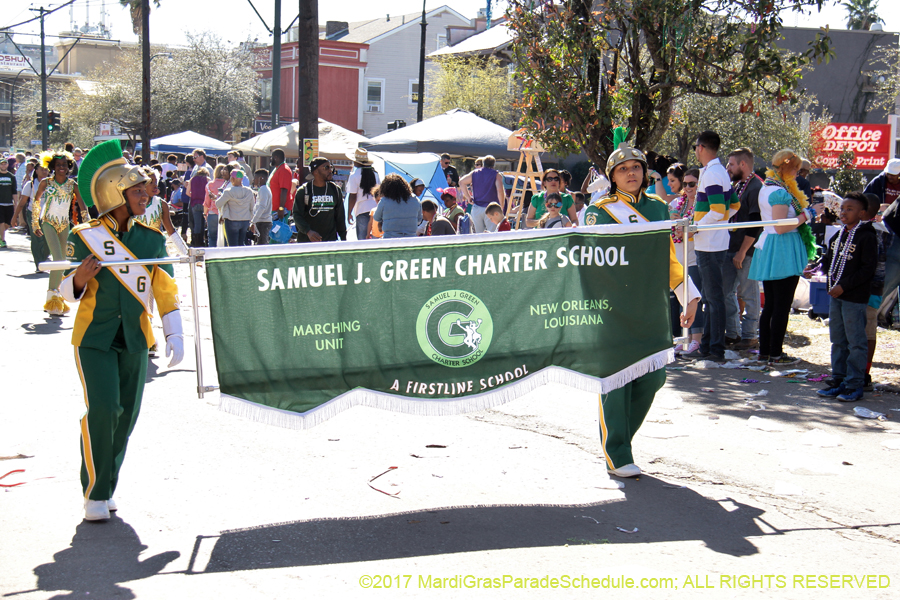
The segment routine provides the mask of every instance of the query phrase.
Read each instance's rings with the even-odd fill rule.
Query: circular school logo
[[[421,349],[434,362],[446,366],[456,368],[472,365],[484,356],[492,340],[493,328],[492,318],[485,304],[477,297],[471,293],[459,290],[448,290],[435,295],[427,301],[419,312],[416,329],[418,341]]]

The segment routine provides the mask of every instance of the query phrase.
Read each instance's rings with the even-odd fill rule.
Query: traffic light
[[[50,132],[60,129],[60,114],[56,111],[48,111],[48,124],[47,128]]]
[[[250,132],[244,129],[241,133],[240,138],[242,143],[243,142],[248,141],[250,137]]]
[[[36,114],[36,128],[39,130],[43,129],[43,112],[41,111],[37,111]]]

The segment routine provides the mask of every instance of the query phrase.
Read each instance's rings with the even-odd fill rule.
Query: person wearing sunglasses
[[[585,213],[585,225],[612,224],[637,224],[655,221],[666,221],[670,218],[667,205],[656,196],[647,194],[649,184],[647,160],[643,152],[627,145],[625,128],[615,128],[614,133],[614,150],[607,162],[606,172],[611,184],[609,195],[592,204]],[[619,388],[600,395],[600,435],[608,473],[621,477],[637,477],[642,471],[633,461],[632,440],[650,409],[655,395],[665,385],[666,375],[664,367],[636,378]],[[675,257],[674,245],[669,241],[669,286],[680,300],[686,284],[688,302],[680,319],[682,327],[691,327],[701,295]]]
[[[559,170],[554,169],[547,169],[544,173],[542,180],[542,185],[543,191],[532,196],[526,217],[526,227],[539,227],[539,221],[546,211],[545,200],[545,195],[556,193],[560,194],[563,204],[561,208],[561,213],[567,216],[572,224],[577,224],[577,214],[574,207],[574,201],[571,195],[565,192],[561,175]]]
[[[560,212],[563,205],[562,199],[560,193],[549,193],[547,196],[544,204],[546,211],[542,217],[538,222],[540,228],[560,228],[573,226],[571,220]]]
[[[670,218],[674,220],[687,219],[692,219],[700,171],[696,168],[691,168],[682,175],[680,193],[669,205]],[[696,262],[696,257],[692,244],[689,250],[686,262],[684,257],[683,236],[681,229],[673,228],[672,237],[677,258],[686,270],[702,296],[702,281]],[[698,307],[694,320],[689,330],[690,343],[686,351],[680,343],[676,346],[676,354],[689,354],[699,349],[705,322],[705,314],[701,303]],[[681,336],[681,327],[676,317],[681,304],[676,305],[679,299],[673,298],[672,308],[674,327]]]

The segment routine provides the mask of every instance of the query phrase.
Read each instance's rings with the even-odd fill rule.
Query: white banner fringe
[[[422,416],[450,416],[485,410],[519,398],[548,383],[559,383],[586,392],[605,394],[649,373],[663,368],[674,360],[674,349],[669,348],[651,355],[616,373],[604,378],[596,378],[560,367],[551,366],[493,391],[461,398],[431,399],[408,398],[364,389],[351,390],[305,413],[299,413],[271,407],[226,394],[221,394],[220,410],[251,420],[289,429],[309,429],[354,406],[362,406]]]

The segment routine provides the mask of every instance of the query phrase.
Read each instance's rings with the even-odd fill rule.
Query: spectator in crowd
[[[699,168],[693,168],[684,172],[679,181],[681,186],[679,194],[669,205],[669,212],[671,220],[692,220],[695,203],[700,172]],[[683,231],[673,227],[672,236],[676,257],[695,285],[701,297],[703,292],[702,278],[696,263],[696,255],[692,244],[688,244],[689,250],[685,259],[685,247],[683,243]],[[688,355],[694,353],[699,350],[705,323],[705,314],[701,301],[697,308],[694,319],[688,331],[689,335],[688,349],[684,349],[682,344],[676,345],[676,353]],[[677,317],[681,309],[681,298],[676,298],[673,293],[670,297],[670,306],[677,336],[681,336],[681,327]]]
[[[415,178],[409,182],[410,189],[412,190],[413,194],[420,202],[424,197],[424,193],[426,189],[425,183],[421,179]]]
[[[372,160],[368,157],[368,153],[365,149],[357,148],[355,152],[346,154],[354,162],[354,168],[350,174],[347,183],[349,223],[353,225],[355,220],[356,234],[358,240],[366,239],[369,228],[370,214],[377,204],[373,193],[380,183],[379,177],[373,166]]]
[[[208,246],[213,247],[218,246],[220,217],[216,203],[218,197],[228,180],[228,176],[229,170],[227,165],[219,164],[215,166],[214,176],[214,180],[209,182],[206,187],[206,192],[203,204],[204,216],[206,220],[208,239]]]
[[[40,272],[38,266],[42,262],[47,260],[50,256],[50,251],[44,236],[37,235],[33,227],[33,219],[32,210],[34,205],[33,201],[41,182],[49,176],[49,170],[42,165],[38,164],[33,171],[31,176],[27,179],[20,195],[20,200],[14,220],[18,217],[18,221],[24,224],[30,238],[30,246],[36,273]],[[33,158],[28,161],[38,160]]]
[[[82,164],[84,152],[81,148],[76,147],[72,150],[74,161],[76,168],[80,168],[81,164]]]
[[[586,209],[585,194],[581,192],[573,192],[572,195],[577,217],[577,222],[583,223],[583,219]]]
[[[130,164],[134,164],[134,162],[131,151],[127,149],[123,150],[123,157],[126,161],[126,163]]]
[[[850,192],[842,202],[840,217],[843,227],[827,250],[822,266],[827,276],[827,288],[830,299],[829,318],[829,329],[832,346],[831,357],[832,377],[828,388],[819,391],[818,395],[825,397],[836,397],[839,401],[852,402],[862,400],[867,357],[866,310],[871,294],[871,287],[877,265],[877,239],[872,224],[864,219],[868,210],[868,200],[862,192]]]
[[[494,169],[495,159],[492,155],[483,157],[483,167],[479,168],[460,179],[459,185],[466,200],[470,199],[468,187],[471,183],[471,199],[473,204],[471,216],[474,232],[479,233],[493,231],[494,225],[485,214],[485,208],[492,203],[505,203],[505,191],[502,174]]]
[[[205,151],[202,149],[198,148],[193,151],[191,155],[193,159],[194,165],[191,170],[191,175],[192,177],[197,173],[200,168],[205,168],[209,170],[210,174],[214,174],[215,164],[209,164]]]
[[[877,244],[877,250],[876,267],[871,286],[870,297],[866,309],[866,333],[868,348],[863,391],[873,391],[871,369],[877,344],[877,332],[878,310],[883,300],[886,258],[886,252],[891,242],[892,234],[887,231],[875,229]],[[868,209],[863,218],[871,222],[879,220],[879,214],[881,207],[880,199],[872,193],[865,194],[868,201]]]
[[[726,308],[726,341],[734,344],[736,350],[748,350],[758,346],[758,326],[760,299],[758,282],[748,278],[754,250],[753,246],[762,232],[762,228],[731,230],[728,250],[723,268],[723,278]],[[754,154],[747,148],[738,148],[729,154],[726,168],[741,206],[729,222],[738,223],[761,221],[758,198],[763,181],[753,173]],[[740,307],[742,302],[745,308],[742,316]]]
[[[796,176],[802,163],[800,157],[791,150],[785,149],[776,153],[766,179],[758,197],[761,220],[766,221],[791,218],[799,218],[800,225],[766,226],[758,240],[749,273],[750,280],[762,281],[766,301],[760,317],[759,334],[759,361],[775,366],[793,364],[800,361],[783,353],[783,341],[796,288],[799,278],[808,262],[816,253],[814,238],[807,224],[815,220],[817,213],[810,207],[806,198],[796,184]],[[816,205],[816,209],[821,213],[822,205]]]
[[[804,193],[810,201],[812,198],[812,190],[811,185],[807,178],[811,169],[811,162],[803,157],[801,160],[801,166],[796,179],[800,191]]]
[[[558,170],[551,168],[544,171],[542,182],[542,191],[532,196],[526,217],[526,226],[531,227],[538,227],[538,221],[546,211],[545,202],[545,194],[560,193],[563,203],[561,212],[574,224],[578,224],[577,215],[574,206],[574,201],[571,195],[561,191],[561,177]]]
[[[162,170],[163,176],[167,178],[170,173],[177,173],[177,163],[178,157],[174,154],[169,154],[166,158],[166,162],[162,164]]]
[[[697,231],[694,237],[697,263],[703,282],[703,294],[706,311],[706,321],[700,347],[696,353],[685,355],[690,358],[705,358],[720,362],[725,362],[725,323],[726,319],[723,272],[730,237],[727,230]],[[721,142],[718,134],[712,131],[704,131],[698,137],[694,146],[695,154],[702,166],[694,210],[694,220],[699,225],[712,225],[726,222],[739,206],[733,190],[730,177],[717,156]]]
[[[344,209],[343,195],[337,185],[332,182],[333,170],[329,160],[322,157],[316,157],[309,164],[310,174],[307,178],[307,183],[297,189],[297,194],[293,206],[293,215],[298,234],[298,242],[312,242],[346,240],[346,223]]]
[[[217,198],[215,202],[223,221],[226,246],[239,246],[246,245],[246,240],[256,198],[252,190],[243,186],[244,174],[240,169],[233,169],[230,174],[230,187],[222,192]]]
[[[687,169],[683,163],[674,163],[668,167],[665,177],[668,183],[671,193],[668,192],[660,177],[653,178],[651,174],[651,182],[655,194],[668,203],[670,203],[680,196],[682,192],[683,180],[684,175]]]
[[[285,211],[292,212],[294,203],[294,194],[292,184],[293,176],[291,170],[285,163],[285,155],[283,149],[275,149],[272,153],[271,158],[272,168],[268,184],[272,196],[273,204],[272,210],[277,213],[278,221],[284,218]]]
[[[415,237],[418,224],[423,218],[422,207],[415,197],[409,185],[403,178],[396,174],[388,174],[380,186],[381,199],[374,213],[374,220],[378,222],[384,233],[382,238],[387,239],[409,237]]]
[[[421,208],[424,219],[428,224],[424,235],[428,236],[449,235],[454,235],[457,233],[449,220],[439,213],[437,204],[432,199],[426,199],[421,202]]]
[[[486,208],[485,213],[495,226],[494,230],[498,232],[511,231],[511,226],[509,220],[505,218],[502,208],[498,203],[492,203]]]
[[[538,222],[539,228],[556,228],[571,227],[572,223],[565,215],[560,214],[563,204],[562,197],[558,192],[546,194],[545,203],[545,207],[546,211]]]
[[[204,239],[206,228],[206,219],[205,202],[210,173],[208,168],[202,167],[193,173],[186,186],[189,187],[190,195],[189,206],[191,237],[191,247],[202,247],[206,246]],[[210,238],[213,244],[215,244],[214,238]]]
[[[271,191],[266,183],[269,177],[269,172],[265,169],[259,169],[254,174],[254,184],[257,197],[253,212],[251,219],[251,230],[258,234],[257,245],[264,245],[269,243],[269,236],[272,226],[272,212]]]
[[[865,188],[865,193],[872,193],[879,198],[881,203],[889,205],[883,212],[883,222],[893,234],[893,239],[886,251],[884,290],[885,302],[892,291],[900,287],[900,157],[889,160],[883,172],[874,178]]]
[[[374,190],[373,194],[376,201],[376,208],[373,208],[370,213],[369,228],[366,239],[381,239],[383,236],[383,231],[379,223],[374,220],[374,214],[381,197],[380,187]]]
[[[457,170],[451,163],[451,158],[449,154],[443,153],[440,158],[440,164],[444,174],[447,179],[447,185],[453,187],[459,187],[460,178]]]
[[[15,172],[17,188],[21,192],[27,179],[32,176],[34,167],[37,161],[35,160],[26,160],[24,153],[16,153],[16,168]]]
[[[169,201],[172,207],[180,217],[181,235],[182,241],[188,242],[187,234],[190,224],[190,213],[189,204],[190,200],[186,193],[186,188],[178,178],[172,178],[169,183],[171,191]]]
[[[455,230],[458,229],[458,224],[459,218],[466,212],[457,204],[457,188],[453,187],[447,188],[438,188],[437,190],[445,207],[443,214],[452,224]]]
[[[18,199],[19,191],[15,174],[8,170],[8,159],[5,157],[0,157],[0,248],[7,248],[7,243],[5,239],[6,231],[10,228],[15,211],[15,207]]]

